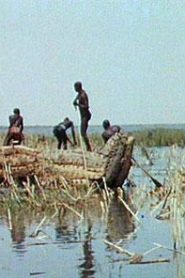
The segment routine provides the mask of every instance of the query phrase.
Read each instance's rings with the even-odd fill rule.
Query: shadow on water
[[[70,243],[78,240],[77,233],[76,225],[77,225],[75,220],[75,222],[71,221],[73,218],[73,217],[71,218],[64,208],[64,210],[62,210],[60,209],[58,214],[57,219],[55,226],[55,235],[56,241],[58,241],[60,243],[66,243],[66,242]]]
[[[123,272],[125,277],[148,277],[149,273],[153,273],[153,277],[165,277],[169,272],[164,264],[159,267],[149,266],[145,269],[146,273],[143,272],[144,266],[129,266],[124,260],[123,254],[119,254],[104,242],[104,239],[114,244],[120,243],[120,247],[125,248],[133,252],[143,252],[151,248],[152,241],[163,242],[167,245],[170,238],[165,225],[146,215],[143,220],[141,229],[137,229],[138,226],[130,212],[127,210],[117,195],[113,195],[105,211],[101,207],[101,199],[95,198],[87,201],[87,205],[82,208],[84,218],[81,219],[71,211],[62,208],[57,215],[55,213],[48,211],[35,212],[26,208],[11,210],[11,217],[7,218],[7,210],[0,210],[0,214],[1,218],[6,220],[0,223],[0,229],[5,233],[7,240],[4,240],[2,250],[6,250],[6,257],[12,257],[11,265],[16,265],[16,269],[12,270],[8,273],[0,267],[3,277],[27,277],[28,273],[43,273],[44,277],[60,277],[61,273],[63,278],[74,277],[88,278],[93,277],[123,277]],[[39,229],[48,236],[41,240],[37,237],[28,237],[42,221],[43,217],[47,217],[47,221]],[[135,212],[135,208],[132,204],[130,197],[132,193],[131,190],[124,199],[133,212]],[[149,234],[149,228],[153,226],[160,231],[159,235],[153,233]],[[175,274],[173,262],[169,268],[171,273]],[[180,267],[178,271],[184,273],[182,269],[182,263],[178,259]],[[12,242],[10,247],[7,235],[8,233]],[[20,258],[20,254],[22,263],[18,264],[17,257]],[[8,265],[8,260],[1,264]],[[165,257],[169,255],[166,252]],[[9,227],[10,233],[7,232]],[[184,277],[179,275],[178,277]]]
[[[135,229],[135,226],[131,215],[119,200],[117,196],[114,196],[111,200],[106,217],[104,235],[108,240],[113,242],[124,239],[128,239],[133,233]],[[84,235],[85,237],[82,243],[83,256],[79,259],[83,261],[79,266],[80,272],[80,277],[85,278],[91,277],[95,277],[96,271],[96,258],[95,245],[96,238],[92,235],[94,235],[94,229],[93,225],[96,225],[91,217],[87,219],[86,231],[85,229]],[[92,209],[95,211],[95,208]]]
[[[88,228],[85,234],[85,239],[82,245],[83,251],[83,259],[82,257],[83,263],[80,264],[79,267],[81,270],[81,277],[84,278],[93,277],[93,276],[95,273],[94,265],[95,267],[94,257],[94,252],[92,246],[92,224],[89,220],[88,223]]]
[[[74,218],[70,216],[69,215],[65,210],[61,211],[60,209],[60,212],[57,218],[55,229],[55,233],[56,241],[60,242],[59,243],[59,244],[64,243],[65,245],[66,241],[68,244],[75,243],[80,243],[82,250],[82,256],[77,260],[81,262],[78,266],[80,273],[80,277],[86,278],[89,277],[94,277],[95,272],[94,265],[95,267],[94,259],[94,255],[93,257],[94,252],[92,246],[93,232],[93,228],[92,217],[91,219],[89,218],[85,220],[84,227],[85,230],[83,232],[79,231],[78,226],[78,221]],[[64,246],[61,247],[64,248]]]
[[[133,219],[131,215],[118,198],[118,195],[112,198],[106,213],[102,213],[102,212],[99,200],[89,201],[89,205],[86,209],[84,213],[84,219],[82,222],[78,219],[65,210],[61,210],[57,218],[55,225],[55,238],[58,243],[62,249],[68,249],[73,248],[75,243],[80,245],[82,253],[76,260],[80,262],[77,266],[81,277],[85,278],[92,277],[96,274],[97,254],[97,249],[102,252],[103,245],[98,246],[98,237],[102,238],[103,243],[103,238],[107,238],[108,241],[115,242],[121,240],[129,241],[133,237],[135,229],[135,225]],[[127,196],[127,202],[129,202],[129,196]]]
[[[26,234],[26,233],[25,214],[23,210],[21,210],[17,213],[18,212],[12,212],[11,215],[11,225],[10,230],[12,242],[13,248],[16,253],[17,251],[17,254],[21,255],[26,252],[25,242]]]
[[[103,263],[108,272],[109,264],[108,259],[111,253],[116,257],[115,252],[108,246],[103,243],[104,238],[113,244],[122,241],[122,246],[133,241],[136,237],[136,225],[132,215],[125,207],[117,195],[115,193],[107,207],[107,211],[103,211],[100,204],[101,200],[98,198],[91,199],[83,210],[84,219],[81,219],[71,211],[62,208],[54,218],[52,216],[53,212],[41,212],[41,214],[31,211],[26,208],[16,209],[11,209],[10,219],[6,223],[9,227],[12,243],[12,252],[15,252],[19,256],[21,255],[26,262],[26,252],[30,260],[34,261],[35,252],[41,252],[40,256],[42,257],[43,247],[48,256],[42,259],[47,261],[49,265],[54,255],[55,263],[59,265],[55,267],[60,269],[60,253],[56,255],[59,249],[62,253],[62,260],[66,259],[65,268],[70,270],[72,263],[74,268],[78,272],[78,276],[72,276],[85,278],[94,277],[102,272],[105,276],[105,270],[98,271],[97,265],[102,264],[100,268],[104,268]],[[49,236],[40,241],[38,237],[29,238],[30,232],[33,232],[42,220],[47,215],[48,222],[39,228],[42,232]],[[124,199],[132,210],[135,211],[130,198],[131,192],[128,191]],[[47,265],[42,261],[43,268],[37,269],[37,263],[34,270],[29,273],[36,273],[35,269],[43,271],[47,273]],[[67,273],[62,277],[69,277]],[[52,274],[52,277],[59,277]],[[115,274],[119,270],[114,270]]]
[[[133,235],[135,229],[135,225],[133,219],[133,218],[130,213],[118,198],[116,195],[111,201],[109,208],[108,214],[107,227],[107,239],[110,241],[115,242],[121,240],[125,240],[129,238]],[[129,196],[128,195],[125,202],[129,203]]]

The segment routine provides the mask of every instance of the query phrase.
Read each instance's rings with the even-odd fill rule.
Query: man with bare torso
[[[84,89],[82,88],[82,84],[81,82],[77,82],[74,84],[74,88],[77,93],[78,93],[74,101],[73,102],[73,106],[74,104],[75,108],[78,106],[80,113],[81,121],[80,132],[86,146],[87,151],[92,151],[88,136],[87,135],[88,123],[91,118],[91,113],[89,110],[89,103],[88,96]]]
[[[22,144],[20,143],[24,140],[23,129],[24,129],[23,118],[20,114],[20,109],[16,108],[13,111],[13,115],[10,115],[9,118],[9,126],[8,131],[5,138],[3,145],[11,145],[11,144],[13,141],[17,143],[15,144]]]
[[[103,124],[104,132],[102,133],[102,137],[105,144],[115,133],[122,131],[121,130],[120,126],[116,125],[111,125],[109,121],[110,120],[104,120],[102,126]]]
[[[57,139],[58,142],[57,147],[59,149],[61,149],[62,144],[63,146],[63,147],[66,151],[67,147],[67,142],[69,142],[72,146],[77,145],[77,143],[76,138],[74,125],[72,121],[67,117],[66,117],[63,122],[60,123],[54,127],[53,132],[53,133]],[[73,144],[71,141],[66,132],[69,129],[71,129],[71,133],[73,141]]]

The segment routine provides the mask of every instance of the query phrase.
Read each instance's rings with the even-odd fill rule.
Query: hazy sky
[[[78,115],[73,107],[72,102],[76,95],[73,88],[74,81],[81,80],[89,95],[91,111],[93,115],[90,124],[100,124],[105,117],[115,124],[166,123],[184,123],[185,117],[185,1],[179,0],[168,1],[164,0],[111,0],[86,0],[82,1],[68,0],[0,0],[0,64],[1,68],[0,81],[0,125],[7,125],[9,115],[14,107],[19,107],[24,117],[26,125],[54,125],[67,115],[74,120],[75,124],[79,123]]]

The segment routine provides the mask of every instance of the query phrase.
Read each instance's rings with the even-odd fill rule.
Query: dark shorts
[[[90,111],[88,110],[86,111],[82,111],[81,114],[81,118],[85,118],[88,122],[91,118],[91,116],[92,116]]]

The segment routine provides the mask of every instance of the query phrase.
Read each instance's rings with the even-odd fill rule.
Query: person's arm
[[[102,134],[102,138],[104,142],[104,145],[106,143],[108,139],[107,140],[107,135],[105,130]]]
[[[21,126],[20,131],[22,132],[24,128],[23,117],[20,117],[20,128]]]
[[[76,110],[76,106],[80,105],[79,104],[79,95],[77,95],[73,102],[73,104],[75,107]]]
[[[69,137],[68,138],[68,134],[67,136],[66,134],[67,140],[72,146],[73,144]]]
[[[13,117],[11,116],[9,116],[9,129],[13,124]]]
[[[117,126],[117,132],[120,132],[121,131],[121,127],[119,126]]]
[[[58,126],[63,126],[61,125],[65,126],[64,123],[65,122],[61,122],[56,125]]]

